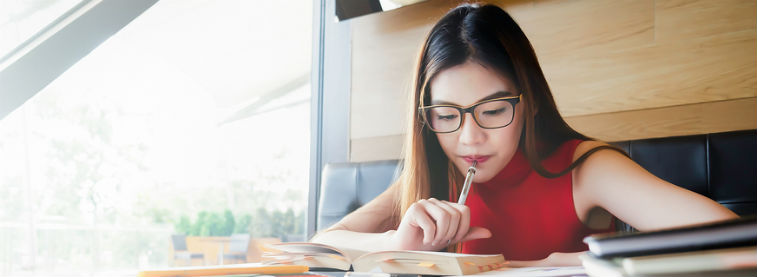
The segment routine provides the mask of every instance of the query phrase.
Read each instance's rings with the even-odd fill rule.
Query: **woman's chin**
[[[494,177],[495,174],[491,174],[490,169],[486,168],[480,165],[477,169],[473,179],[474,184],[475,183],[481,183],[486,182],[490,180]],[[457,165],[458,170],[461,172],[462,176],[466,176],[469,168],[469,164],[464,164],[460,165]]]
[[[482,183],[487,182],[493,178],[495,176],[485,171],[477,171],[476,175],[474,177],[473,182],[476,183]]]

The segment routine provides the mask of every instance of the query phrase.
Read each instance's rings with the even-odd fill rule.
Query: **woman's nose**
[[[467,145],[473,145],[481,143],[485,140],[486,136],[484,129],[479,126],[475,121],[472,114],[468,113],[463,118],[462,126],[460,128],[459,143]]]

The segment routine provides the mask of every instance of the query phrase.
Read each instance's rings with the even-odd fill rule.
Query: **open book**
[[[506,263],[502,254],[490,255],[480,255],[422,251],[392,251],[368,252],[350,249],[338,249],[324,244],[301,242],[275,244],[266,246],[266,253],[263,258],[270,264],[293,264],[310,266],[311,270],[320,268],[324,269],[349,270],[351,266],[355,271],[364,272],[381,272],[399,274],[448,275],[468,275],[491,270],[503,267]]]

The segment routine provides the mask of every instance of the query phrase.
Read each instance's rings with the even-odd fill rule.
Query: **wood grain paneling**
[[[566,117],[565,120],[576,130],[588,136],[607,141],[617,141],[663,137],[712,133],[751,129],[757,129],[757,98],[747,98],[650,109],[571,117]]]
[[[658,42],[673,41],[701,38],[720,35],[728,32],[748,30],[754,31],[757,21],[756,11],[757,7],[757,1],[751,0],[720,0],[716,1],[694,0],[655,0],[655,30]]]
[[[407,93],[411,90],[413,70],[420,47],[431,25],[442,15],[451,8],[457,5],[457,1],[428,1],[425,2],[379,14],[357,18],[352,21],[353,51],[352,63],[351,124],[350,133],[352,138],[361,138],[403,133],[405,128]]]
[[[404,135],[394,135],[377,137],[363,138],[356,138],[351,141],[350,145],[351,149],[350,154],[350,161],[354,162],[371,161],[381,160],[400,159],[402,156],[402,148],[404,140]]]
[[[561,113],[582,132],[606,140],[621,140],[755,128],[754,109],[748,106],[757,94],[757,1],[731,0],[718,1],[700,0],[636,0],[626,1],[604,0],[522,0],[518,1],[490,1],[505,8],[520,25],[534,46]],[[458,1],[432,1],[361,18],[352,22],[353,42],[351,116],[350,132],[353,151],[363,151],[360,142],[398,140],[389,138],[404,134],[407,99],[418,49],[433,23]],[[718,112],[718,116],[697,118],[696,113],[704,111]],[[372,156],[351,152],[350,157],[363,159]],[[395,148],[386,153],[399,153]],[[738,118],[752,115],[748,120]],[[373,149],[364,151],[383,152]]]
[[[620,49],[638,47],[653,44],[655,37],[654,27],[655,23],[654,0],[639,0],[637,1],[537,1],[531,7],[522,5],[514,6],[508,1],[499,1],[495,3],[507,10],[520,26],[531,42],[540,60],[545,59],[565,58],[574,55],[576,51],[607,51],[607,49]]]
[[[651,108],[716,101],[754,96],[757,88],[757,60],[754,59],[757,48],[754,31],[741,31],[720,35],[716,41],[708,38],[693,39],[653,45],[648,47],[625,49],[604,52],[590,51],[579,51],[572,57],[559,60],[546,60],[541,63],[561,112],[566,116],[570,116]]]

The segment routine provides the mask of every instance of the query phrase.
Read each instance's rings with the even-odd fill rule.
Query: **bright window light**
[[[81,2],[83,0],[0,0],[0,57],[4,56],[43,29],[44,27],[53,22],[66,12]]]
[[[0,120],[0,208],[0,276],[134,276],[138,269],[178,265],[231,263],[218,254],[229,251],[231,234],[250,234],[253,241],[304,241],[309,175],[311,31],[312,1],[184,0],[161,0],[9,115]],[[182,234],[190,252],[204,253],[203,259],[185,260],[176,258],[172,235]],[[256,262],[254,254],[245,262]]]

